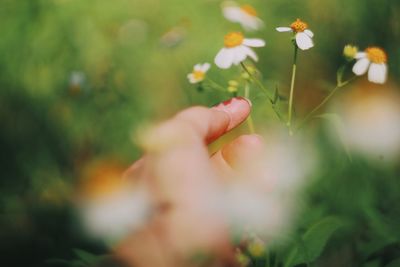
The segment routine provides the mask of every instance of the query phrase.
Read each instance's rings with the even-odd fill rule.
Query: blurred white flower
[[[275,29],[279,32],[292,32],[295,34],[295,38],[297,46],[302,50],[307,50],[313,47],[314,45],[313,41],[312,39],[314,35],[312,31],[308,29],[308,24],[304,22],[299,19],[298,19],[289,26],[291,27],[279,27]]]
[[[247,166],[242,169],[237,169],[238,175],[228,188],[224,195],[225,210],[230,224],[234,230],[239,232],[245,228],[249,228],[253,232],[269,241],[281,238],[287,233],[296,217],[298,210],[301,208],[298,201],[299,195],[309,180],[309,176],[314,169],[316,161],[315,153],[310,144],[303,139],[288,136],[287,131],[272,131],[269,128],[269,133],[265,140],[261,154],[251,160]]]
[[[212,66],[208,63],[203,63],[205,64],[196,64],[193,69],[192,73],[188,74],[187,77],[190,83],[195,84],[203,81],[205,78],[207,72],[210,68]]]
[[[230,68],[233,64],[237,65],[244,61],[248,56],[257,62],[258,58],[255,52],[249,47],[261,47],[265,46],[265,41],[258,39],[249,39],[245,38],[241,32],[232,32],[224,36],[224,47],[220,50],[215,58],[215,63],[218,67],[222,69],[226,69]]]
[[[232,22],[240,23],[244,29],[248,31],[252,31],[259,30],[263,25],[263,21],[257,16],[257,12],[253,6],[249,5],[244,5],[240,6],[236,3],[232,1],[227,1],[223,3],[222,8],[223,14],[225,18]]]
[[[342,101],[338,102],[335,108],[339,113],[343,121],[343,125],[338,129],[342,140],[353,151],[362,154],[368,158],[385,162],[390,163],[397,160],[400,154],[400,96],[396,91],[385,88],[369,88],[363,86],[348,93]]]
[[[387,78],[387,57],[386,52],[382,49],[378,47],[369,47],[363,52],[357,53],[355,57],[357,60],[356,64],[353,67],[353,72],[358,76],[364,75],[368,70],[368,80],[373,83],[382,84],[386,82]]]
[[[149,215],[150,207],[150,198],[144,190],[120,190],[104,196],[93,199],[84,200],[81,204],[81,212],[84,224],[86,227],[89,233],[96,237],[99,237],[111,242],[116,241],[124,237],[128,234],[142,226],[146,221]]]

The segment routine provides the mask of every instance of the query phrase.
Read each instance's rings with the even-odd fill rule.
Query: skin
[[[135,181],[150,192],[154,209],[151,217],[146,225],[121,242],[115,249],[116,256],[129,266],[142,267],[166,267],[205,266],[188,259],[199,252],[208,256],[207,266],[236,266],[233,255],[234,250],[229,240],[227,225],[224,217],[218,211],[212,201],[204,201],[212,198],[214,192],[229,184],[230,180],[235,173],[246,171],[246,166],[250,166],[250,161],[259,155],[262,145],[262,139],[257,135],[242,135],[210,156],[207,145],[239,125],[247,118],[251,110],[251,103],[243,98],[233,98],[212,108],[200,107],[192,107],[182,111],[172,118],[164,122],[147,132],[142,142],[145,153],[143,157],[132,165],[123,176],[128,180]]]

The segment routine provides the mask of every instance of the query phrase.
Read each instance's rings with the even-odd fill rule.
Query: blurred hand
[[[243,171],[247,163],[260,152],[262,140],[256,135],[243,135],[223,147],[210,157],[207,145],[237,126],[247,118],[251,110],[250,102],[243,98],[234,98],[211,108],[201,107],[192,107],[181,112],[171,119],[161,124],[147,134],[143,141],[145,155],[130,167],[125,174],[126,178],[137,181],[148,190],[151,196],[154,211],[147,225],[134,233],[120,244],[116,249],[116,254],[131,266],[142,267],[159,267],[198,266],[193,260],[194,256],[205,255],[212,257],[212,263],[208,262],[208,266],[215,264],[217,266],[225,265],[234,266],[232,255],[233,250],[229,241],[228,226],[224,217],[214,199],[236,171]]]

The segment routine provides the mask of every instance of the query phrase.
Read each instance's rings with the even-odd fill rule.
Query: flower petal
[[[362,58],[357,61],[353,67],[352,72],[358,76],[360,76],[366,73],[370,64],[370,61],[366,58]]]
[[[357,59],[366,58],[367,56],[368,55],[364,52],[357,52],[354,58]]]
[[[222,69],[228,69],[233,63],[234,58],[234,54],[232,52],[232,48],[222,48],[218,53],[215,58],[214,61],[217,66]]]
[[[254,31],[258,30],[263,27],[264,24],[262,20],[256,17],[248,15],[249,14],[243,14],[239,22],[243,28],[247,31]]]
[[[230,21],[235,22],[239,22],[242,18],[243,12],[239,7],[230,5],[230,6],[223,7],[222,11],[225,18]]]
[[[200,71],[204,72],[205,73],[209,70],[211,66],[210,63],[204,63],[201,67]]]
[[[312,38],[314,35],[314,34],[311,30],[307,29],[303,31],[305,32],[304,33],[308,35],[308,36]]]
[[[386,82],[387,78],[387,65],[385,64],[380,64],[372,63],[370,66],[368,73],[368,80],[371,82],[379,84],[383,84]]]
[[[302,50],[307,50],[313,47],[314,45],[311,37],[306,34],[307,33],[301,32],[299,33],[297,33],[295,39],[296,37],[296,43],[298,47]]]
[[[201,71],[202,68],[202,64],[196,64],[194,67],[194,71]]]
[[[248,56],[254,60],[254,61],[258,61],[258,58],[256,54],[251,48],[244,46],[242,47],[244,48],[243,51],[245,52],[246,56]]]
[[[249,39],[245,38],[243,42],[243,43],[245,46],[256,47],[261,47],[265,46],[265,41],[261,39],[255,39],[257,38],[251,39]]]
[[[243,45],[233,48],[234,50],[231,52],[234,54],[234,58],[233,63],[236,65],[240,64],[240,63],[246,59],[247,55],[246,50],[246,46]]]
[[[192,73],[191,73],[187,75],[187,77],[190,83],[193,84],[197,83],[199,81],[197,81]]]
[[[279,32],[292,32],[293,30],[289,27],[278,27],[275,29]]]

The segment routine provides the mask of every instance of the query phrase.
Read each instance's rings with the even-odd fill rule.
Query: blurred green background
[[[232,30],[240,30],[239,26],[226,21],[222,16],[219,0],[116,0],[112,1],[90,0],[0,0],[0,7],[0,171],[0,266],[38,266],[51,265],[66,266],[59,262],[49,264],[49,259],[74,259],[73,248],[80,248],[99,255],[106,252],[105,244],[89,238],[81,231],[71,207],[75,185],[86,166],[98,162],[105,165],[116,161],[122,169],[141,155],[134,141],[134,134],[143,124],[167,118],[182,108],[196,104],[211,105],[229,97],[228,93],[199,92],[187,82],[186,75],[197,62],[211,62],[223,43],[223,35]],[[258,65],[267,83],[278,84],[285,95],[289,84],[292,55],[292,49],[287,36],[277,33],[275,27],[288,25],[298,17],[308,22],[315,35],[315,48],[299,55],[298,88],[305,88],[296,96],[299,115],[317,103],[326,92],[325,86],[334,83],[336,70],[343,62],[341,55],[344,44],[352,43],[364,48],[372,44],[384,47],[389,56],[390,84],[400,83],[400,0],[278,0],[240,1],[254,5],[267,26],[260,32],[249,35],[266,39],[266,48],[257,50],[260,60]],[[305,196],[306,208],[298,225],[299,232],[318,219],[329,215],[342,216],[351,225],[334,236],[315,266],[385,266],[400,256],[400,207],[398,203],[400,195],[399,165],[386,168],[372,166],[366,161],[357,158],[350,164],[342,149],[331,143],[323,129],[317,127],[314,131],[315,139],[321,150],[321,164],[316,181]],[[222,71],[213,66],[209,75],[223,84],[236,70]],[[266,118],[259,116],[255,120],[261,124]],[[255,96],[254,103],[267,103]],[[270,111],[270,120],[276,120]]]

